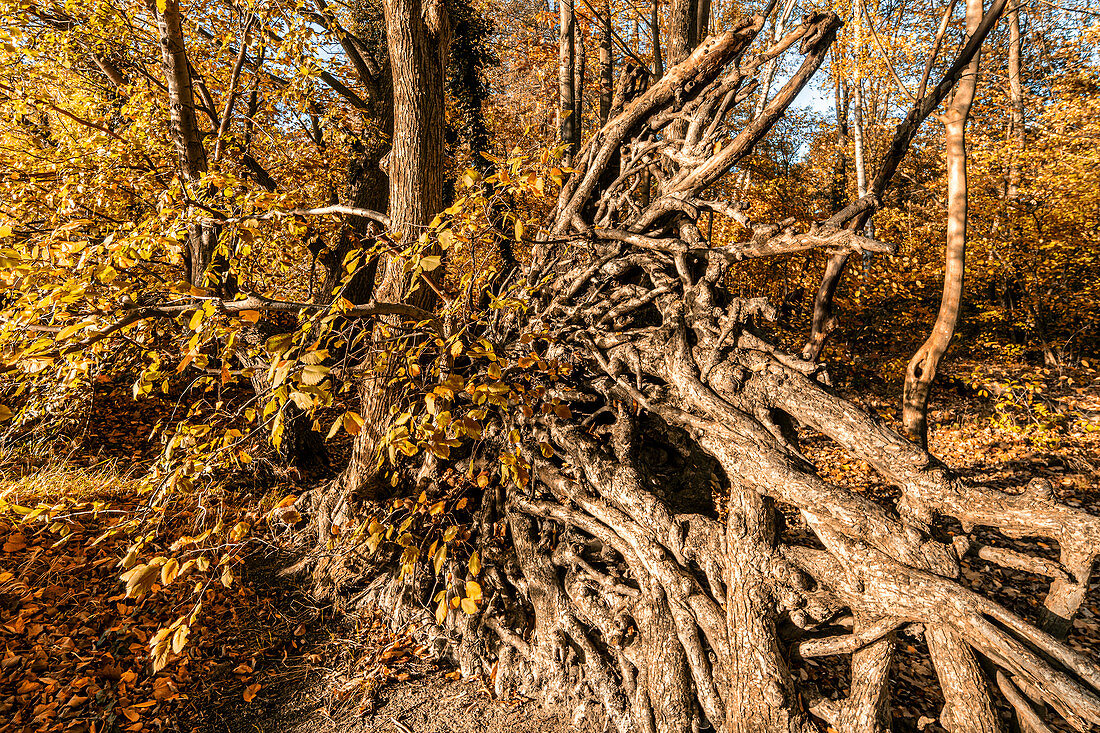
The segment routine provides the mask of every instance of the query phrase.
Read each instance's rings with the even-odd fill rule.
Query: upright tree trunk
[[[696,18],[695,25],[696,45],[708,36],[709,31],[711,11],[712,7],[711,0],[697,0],[696,5]]]
[[[584,93],[586,69],[586,51],[585,34],[581,26],[574,16],[574,67],[575,71],[574,90],[574,104],[573,117],[575,126],[574,139],[574,150],[579,150],[583,134]]]
[[[575,36],[575,16],[573,0],[559,0],[559,103],[558,116],[559,142],[566,146],[565,161],[567,165],[571,163],[573,154],[579,149],[579,126],[576,119]]]
[[[610,0],[605,0],[603,11],[603,16],[600,20],[599,47],[599,60],[600,70],[599,121],[601,126],[606,122],[611,109],[614,90],[614,63],[611,8]]]
[[[699,5],[699,0],[671,0],[669,7],[667,23],[667,62],[669,66],[673,66],[681,62],[688,57],[698,43],[697,22],[697,16]]]
[[[976,54],[969,64],[942,119],[945,130],[945,151],[948,182],[947,207],[947,232],[943,294],[937,319],[929,336],[909,362],[903,391],[902,424],[906,436],[923,446],[927,445],[927,409],[933,381],[939,364],[953,337],[960,312],[964,282],[968,201],[965,138],[965,128],[976,89],[980,55]],[[968,33],[973,34],[982,16],[982,0],[967,0],[966,19]]]
[[[1013,147],[1009,165],[1006,187],[1006,199],[1010,202],[1015,201],[1018,195],[1021,172],[1021,159],[1026,143],[1026,138],[1024,122],[1025,108],[1022,80],[1021,49],[1022,41],[1020,23],[1020,0],[1016,0],[1008,11],[1010,35],[1007,61],[1010,105],[1010,123],[1009,138]]]
[[[868,12],[864,0],[856,0],[857,19],[856,26],[856,40],[857,59],[855,70],[856,77],[854,88],[853,127],[854,160],[857,176],[857,195],[862,198],[867,193],[866,130],[865,119],[877,120],[874,106],[870,115],[865,114],[864,85],[862,61],[867,43],[863,30],[863,15]],[[874,222],[869,218],[864,225],[864,230],[867,235],[874,239]],[[866,251],[861,253],[865,271],[873,257],[873,253]]]
[[[650,23],[653,71],[653,81],[661,79],[665,72],[665,65],[663,56],[660,23],[659,0],[652,0]],[[651,199],[652,179],[652,173],[647,166],[642,175],[639,200],[642,206],[648,206]]]
[[[194,88],[183,36],[179,0],[165,0],[162,12],[154,7],[157,24],[169,105],[171,137],[178,156],[180,177],[190,199],[200,201],[209,197],[210,192],[204,189],[201,179],[208,169],[208,161],[195,111]],[[217,242],[218,232],[214,224],[195,224],[189,236],[185,255],[186,275],[189,283],[197,287],[203,287]]]
[[[655,79],[660,79],[664,74],[665,66],[662,53],[662,46],[660,28],[659,5],[659,0],[653,0],[651,7],[651,19],[650,24],[653,61],[653,70]]]
[[[386,30],[393,81],[394,137],[389,166],[389,214],[392,232],[400,235],[403,243],[413,242],[442,208],[442,183],[446,167],[444,143],[444,90],[450,28],[443,0],[384,0]],[[378,452],[392,420],[392,410],[401,398],[401,389],[389,384],[401,364],[401,355],[381,345],[361,385],[363,427],[355,440],[351,459],[340,484],[351,493],[372,488]],[[421,283],[407,299],[405,295],[410,286],[403,257],[386,257],[382,278],[376,290],[376,301],[403,302],[428,310],[435,304],[435,291]]]
[[[839,210],[847,199],[848,177],[847,161],[848,157],[849,133],[848,117],[849,113],[849,101],[846,81],[838,73],[835,84],[835,99],[837,134],[836,147],[837,161],[834,169],[832,199],[832,210]]]
[[[854,53],[852,89],[853,115],[853,124],[852,129],[853,135],[854,153],[853,158],[855,167],[858,197],[864,196],[867,191],[867,183],[866,166],[864,154],[863,89],[862,67],[864,51],[863,24],[862,19],[862,0],[855,0],[853,11],[854,17],[854,34],[853,49]]]
[[[1005,196],[1009,223],[1008,236],[1014,239],[1017,233],[1012,225],[1015,215],[1015,207],[1018,200],[1022,171],[1022,157],[1026,148],[1025,101],[1022,79],[1022,38],[1020,24],[1021,0],[1016,0],[1008,11],[1010,35],[1007,60],[1010,108],[1010,125],[1009,129],[1010,159],[1006,179]],[[1046,366],[1058,366],[1059,360],[1050,342],[1045,323],[1045,305],[1040,297],[1032,295],[1030,306],[1032,320],[1043,354]],[[1017,288],[1018,282],[1011,285]]]

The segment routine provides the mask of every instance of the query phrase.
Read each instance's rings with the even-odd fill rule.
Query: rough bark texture
[[[168,96],[171,136],[177,152],[180,176],[190,200],[199,201],[207,198],[209,193],[199,181],[208,168],[207,156],[197,120],[191,71],[184,42],[180,9],[178,0],[165,0],[163,12],[155,12]],[[204,285],[218,237],[218,230],[213,223],[195,224],[189,237],[185,255],[187,280],[198,288]]]
[[[825,386],[821,367],[768,343],[762,324],[776,312],[765,300],[731,298],[720,284],[741,261],[822,247],[835,251],[891,250],[855,232],[869,205],[857,201],[805,231],[751,223],[748,240],[717,247],[703,238],[697,223],[705,212],[745,218],[734,202],[706,201],[701,193],[752,150],[821,65],[840,23],[832,13],[812,13],[796,30],[802,62],[757,119],[731,138],[721,125],[768,56],[748,56],[765,19],[753,17],[704,42],[647,89],[637,89],[579,151],[544,237],[536,244],[524,286],[511,291],[523,309],[500,309],[468,335],[491,345],[503,379],[530,379],[502,409],[487,412],[479,440],[421,464],[415,492],[449,491],[444,476],[512,469],[472,489],[469,546],[481,557],[478,568],[453,555],[400,572],[404,547],[378,534],[377,547],[353,546],[328,567],[331,581],[351,576],[354,601],[384,608],[398,625],[414,624],[425,644],[467,674],[484,674],[498,696],[520,693],[604,719],[612,730],[660,733],[704,730],[811,733],[823,721],[842,731],[889,731],[892,664],[897,630],[924,635],[947,694],[941,719],[951,731],[995,731],[993,683],[1024,722],[1056,714],[1081,730],[1100,722],[1100,669],[1091,658],[959,582],[959,560],[965,554],[1054,577],[1064,590],[1086,588],[1100,541],[1100,518],[1057,503],[1045,481],[1010,493],[960,480],[925,451]],[[827,482],[801,452],[795,427],[824,436],[877,471],[896,491],[896,499],[879,501]],[[807,657],[850,657],[853,683],[848,698],[822,697],[802,681],[797,669]],[[979,524],[1013,538],[1040,536],[1058,543],[1060,562],[977,545],[973,532]],[[1045,603],[1050,616],[1071,620],[1082,595],[1064,591]],[[537,393],[569,403],[569,409],[522,409]],[[653,196],[643,205],[635,192],[647,169],[656,178]],[[466,596],[476,578],[482,602],[459,609],[448,602]],[[941,516],[959,521],[961,534],[945,539]],[[456,393],[450,405],[455,415],[474,402]],[[674,158],[674,168],[651,165],[655,154]],[[456,367],[463,378],[478,378],[480,366]],[[548,365],[534,374],[527,359]]]
[[[404,245],[416,241],[432,219],[443,208],[442,187],[445,164],[444,135],[444,89],[450,30],[446,8],[441,0],[388,0],[383,4],[393,84],[394,138],[389,163],[389,227]],[[374,371],[360,384],[364,424],[353,445],[351,461],[338,483],[342,494],[374,493],[374,477],[379,447],[390,426],[393,408],[402,397],[401,386],[390,383],[400,365],[399,351],[392,345],[374,347],[368,356]],[[429,311],[433,306],[437,295],[429,282],[410,283],[403,257],[387,256],[375,294],[379,302],[403,302]],[[391,318],[376,329],[375,345],[387,340],[399,319]]]
[[[607,122],[611,110],[614,90],[614,58],[612,28],[611,23],[612,19],[610,1],[606,0],[599,21],[599,125],[601,126]]]

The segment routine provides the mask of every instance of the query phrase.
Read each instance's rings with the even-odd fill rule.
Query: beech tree
[[[562,1],[557,49],[561,146],[530,158],[513,152],[462,172],[454,200],[445,201],[444,180],[456,152],[446,144],[447,78],[458,4],[434,0],[387,0],[354,18],[320,3],[297,24],[242,13],[238,45],[189,43],[182,10],[171,0],[129,15],[107,13],[112,23],[151,22],[102,55],[103,38],[71,38],[95,92],[75,113],[27,89],[4,92],[28,107],[18,134],[60,148],[82,137],[43,134],[29,113],[44,110],[100,134],[95,141],[142,174],[75,167],[66,148],[50,160],[75,189],[90,181],[127,190],[83,220],[22,188],[17,217],[4,231],[16,297],[4,326],[5,366],[23,391],[87,375],[113,337],[145,360],[135,395],[169,382],[156,344],[188,340],[176,371],[196,370],[211,390],[261,374],[248,429],[280,439],[293,408],[311,417],[332,406],[339,389],[355,390],[360,403],[331,424],[354,435],[351,459],[338,477],[297,501],[312,525],[300,563],[320,595],[380,609],[466,675],[486,675],[498,696],[520,693],[569,710],[591,710],[619,732],[891,730],[891,687],[899,633],[923,636],[945,698],[939,720],[953,733],[1003,730],[999,709],[1008,706],[1022,729],[1042,731],[1054,718],[1083,731],[1100,723],[1100,665],[1065,640],[1100,551],[1100,518],[1058,502],[1044,479],[1010,491],[966,480],[834,389],[819,356],[833,291],[850,254],[896,250],[865,232],[924,121],[949,99],[950,165],[962,165],[962,133],[981,50],[1007,3],[967,0],[965,36],[940,58],[954,3],[945,8],[921,82],[863,191],[812,223],[757,221],[722,186],[784,116],[827,59],[843,22],[833,11],[815,10],[788,24],[791,3],[711,26],[707,2],[672,1],[663,30],[653,3],[651,69],[625,58],[612,99],[587,140],[579,138],[584,78],[576,73],[576,6]],[[723,285],[740,267],[817,250],[830,258],[807,351],[791,354],[768,334],[777,309],[763,297],[736,297]],[[204,480],[219,464],[248,464],[242,430],[183,423],[169,443],[155,498]],[[1041,618],[1029,620],[970,588],[959,569],[966,555],[1051,579]],[[876,471],[897,492],[881,502],[826,480],[803,452],[805,434],[821,435]],[[316,167],[263,150],[296,175],[310,201],[266,190],[277,179],[254,155],[254,118],[266,115],[271,126],[302,124],[292,142]],[[324,257],[335,281],[315,300],[264,286],[281,271],[249,259],[253,243],[266,254]],[[104,124],[76,114],[111,110],[102,79],[117,87],[123,69],[151,77],[149,101]],[[837,657],[850,667],[850,691],[816,689],[796,672],[805,659]],[[977,527],[1056,542],[1059,560],[981,543]],[[253,88],[285,96],[232,125],[244,68],[253,68]],[[125,561],[127,592],[158,575],[164,556],[140,563],[140,538]],[[183,648],[191,615],[152,640],[156,665]],[[343,178],[325,176],[328,149],[342,125],[352,154]],[[316,27],[343,52],[343,78],[318,65]],[[238,345],[247,333],[289,311],[298,320],[247,350]],[[737,225],[739,236],[721,243],[701,221],[715,214]],[[28,36],[61,16],[16,8]],[[310,246],[309,227],[335,216],[331,241]],[[965,184],[954,187],[948,216],[965,223]],[[194,68],[222,71],[218,101]],[[793,61],[794,71],[771,93],[779,58]],[[167,128],[173,155],[141,131]],[[116,264],[145,279],[121,289]],[[138,223],[106,236],[98,228],[127,218]],[[252,38],[282,62],[264,67]],[[953,227],[948,243],[959,260],[965,241]],[[145,69],[154,49],[162,60],[160,77]],[[215,133],[199,130],[200,106]],[[464,528],[442,518],[465,512]]]

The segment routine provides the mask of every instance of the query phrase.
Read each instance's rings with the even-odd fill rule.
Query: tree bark
[[[839,209],[848,196],[848,168],[847,164],[849,139],[849,100],[846,81],[838,74],[835,83],[835,99],[837,134],[836,147],[837,162],[834,169],[832,199],[833,210]]]
[[[854,16],[854,37],[853,46],[855,57],[853,63],[852,98],[853,106],[853,126],[852,124],[854,150],[853,157],[856,175],[857,195],[860,199],[867,194],[867,171],[864,153],[863,86],[862,64],[865,52],[863,32],[862,5],[861,0],[855,0],[853,12]]]
[[[952,100],[943,117],[948,189],[947,200],[947,234],[943,291],[939,312],[931,333],[908,363],[903,391],[902,418],[903,430],[908,437],[923,446],[927,445],[928,431],[927,412],[932,386],[939,364],[953,337],[960,313],[964,284],[968,202],[965,128],[976,91],[981,54],[975,54],[959,83]],[[983,14],[982,0],[967,0],[966,11],[967,32],[972,35],[976,30]]]
[[[699,0],[670,0],[667,22],[667,62],[669,66],[678,64],[688,57],[698,43],[697,20],[699,9]]]
[[[446,167],[444,141],[444,99],[446,64],[450,35],[449,19],[443,0],[386,0],[383,5],[393,82],[394,138],[389,163],[389,218],[392,233],[400,236],[401,247],[415,241],[443,206],[443,178]],[[392,346],[376,346],[368,358],[368,368],[360,386],[362,429],[354,441],[351,459],[338,484],[346,495],[373,494],[377,488],[375,477],[381,444],[391,424],[394,408],[402,399],[402,387],[391,383],[403,361],[400,349]],[[403,302],[430,312],[436,300],[435,290],[421,282],[406,296],[411,286],[403,257],[387,256],[374,297],[381,302]],[[392,319],[376,328],[375,343],[381,342],[397,320]]]
[[[194,87],[182,30],[182,20],[178,0],[165,0],[163,12],[154,7],[153,12],[156,18],[167,90],[170,119],[170,132],[177,154],[180,176],[187,196],[194,201],[208,200],[212,191],[200,181],[208,168],[208,160],[195,112]],[[212,223],[195,224],[189,235],[185,254],[186,276],[189,283],[196,287],[204,287],[218,239],[218,228]]]
[[[599,80],[600,86],[599,105],[599,125],[603,126],[607,121],[612,105],[614,90],[614,56],[612,30],[612,12],[610,0],[605,0],[602,17],[600,18],[599,45]]]
[[[651,13],[650,24],[653,72],[653,76],[658,79],[664,76],[665,69],[665,65],[662,53],[662,46],[660,26],[659,5],[659,0],[653,0],[651,7]]]
[[[1017,199],[1021,175],[1021,159],[1026,145],[1025,116],[1026,108],[1022,80],[1022,66],[1021,51],[1022,41],[1020,21],[1021,0],[1015,0],[1007,12],[1010,32],[1007,61],[1009,89],[1010,115],[1009,137],[1012,148],[1006,185],[1006,199],[1011,203]]]
[[[580,23],[574,18],[574,34],[575,38],[574,45],[575,54],[574,65],[575,72],[574,93],[574,103],[573,118],[575,122],[574,149],[578,149],[584,133],[584,121],[583,117],[584,105],[584,94],[586,70],[587,52],[585,38],[585,32]]]
[[[567,165],[571,165],[572,157],[579,147],[579,135],[580,131],[576,116],[577,103],[576,98],[575,53],[575,16],[573,0],[559,0],[559,97],[558,120],[559,143],[566,146],[564,159]]]

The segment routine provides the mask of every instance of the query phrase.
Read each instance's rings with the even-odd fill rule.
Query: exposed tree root
[[[572,366],[569,377],[546,386],[569,398],[572,412],[505,415],[486,428],[478,454],[457,451],[448,461],[463,471],[510,445],[506,436],[516,434],[529,479],[483,489],[470,541],[481,557],[482,604],[472,613],[450,609],[439,624],[429,602],[441,589],[429,567],[399,577],[397,546],[347,552],[319,575],[353,578],[353,600],[387,609],[396,625],[414,623],[434,649],[470,675],[485,674],[497,695],[524,694],[579,710],[600,710],[615,730],[661,733],[705,730],[804,733],[824,720],[840,731],[872,733],[891,729],[891,669],[898,628],[912,623],[922,628],[947,701],[939,719],[953,733],[999,731],[994,695],[1003,696],[1026,730],[1043,731],[1048,710],[1082,731],[1100,723],[1100,666],[1060,640],[1081,602],[1100,543],[1100,519],[1055,502],[1048,484],[1034,483],[1015,495],[963,482],[923,450],[829,390],[819,366],[767,343],[759,321],[775,313],[764,301],[728,299],[719,283],[739,260],[815,247],[845,250],[886,247],[844,229],[875,204],[863,200],[801,234],[788,226],[758,227],[744,244],[711,250],[694,223],[701,210],[737,211],[697,196],[751,149],[819,66],[839,23],[832,14],[814,14],[785,43],[801,42],[803,65],[760,116],[732,140],[720,136],[721,122],[759,61],[741,58],[764,22],[758,17],[706,42],[649,89],[636,94],[578,154],[550,230],[558,246],[536,246],[522,320],[504,313],[483,335],[508,364],[538,348],[538,358]],[[959,559],[966,553],[1053,578],[1044,620],[1027,621],[959,583]],[[901,490],[897,503],[883,504],[824,481],[800,451],[795,425],[825,435]],[[1012,538],[1036,536],[1056,540],[1062,553],[1059,562],[976,545],[970,536],[939,540],[933,532],[937,516],[955,517],[969,534],[980,524]],[[853,683],[846,700],[823,700],[791,670],[803,657],[849,656]],[[449,599],[470,579],[466,567],[449,558],[440,574]],[[659,179],[656,193],[643,209],[631,193],[646,169]],[[778,509],[800,516],[807,533],[783,533]]]

